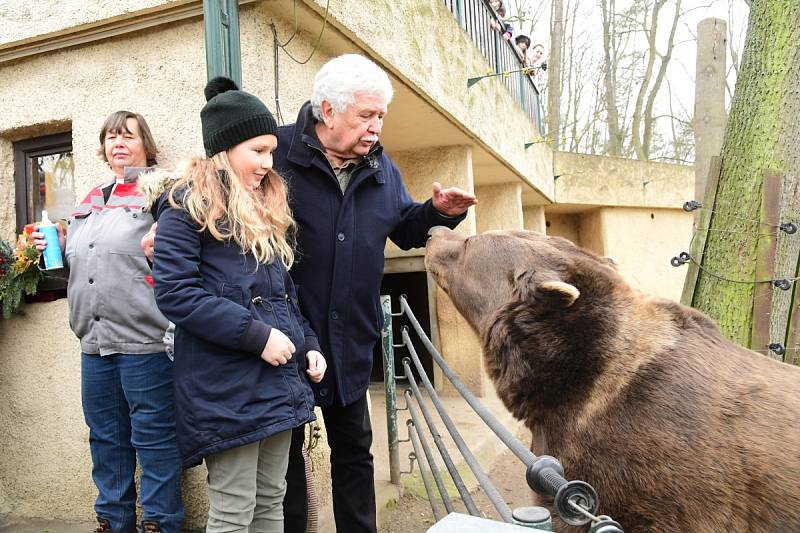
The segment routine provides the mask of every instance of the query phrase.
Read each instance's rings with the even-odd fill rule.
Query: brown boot
[[[142,533],[161,533],[160,525],[158,521],[142,521]]]
[[[96,529],[95,529],[93,533],[113,533],[111,526],[108,520],[97,517],[98,525]]]

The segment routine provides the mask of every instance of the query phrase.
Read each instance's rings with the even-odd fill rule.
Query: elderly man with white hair
[[[422,204],[413,201],[406,190],[400,172],[379,143],[382,124],[394,91],[386,72],[363,56],[351,54],[334,58],[324,65],[315,78],[312,99],[301,108],[295,124],[280,128],[278,147],[274,155],[274,168],[288,181],[291,205],[298,226],[296,262],[291,273],[298,290],[299,305],[318,336],[329,367],[323,380],[314,386],[316,404],[321,407],[331,453],[333,503],[337,532],[376,532],[373,456],[370,452],[372,433],[366,397],[373,360],[373,348],[379,337],[382,320],[379,297],[384,261],[383,253],[387,237],[403,249],[424,246],[429,228],[439,225],[453,228],[465,217],[467,209],[477,201],[474,196],[458,188],[443,189],[438,182],[433,183],[433,197]],[[307,516],[305,475],[302,455],[303,431],[298,428],[293,439],[287,476],[288,488],[284,504],[286,533],[305,533]]]

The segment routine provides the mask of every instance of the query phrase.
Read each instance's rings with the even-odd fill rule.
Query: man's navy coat
[[[296,123],[279,128],[279,142],[274,157],[274,167],[288,182],[291,208],[298,225],[298,259],[290,272],[297,286],[301,309],[317,334],[329,367],[321,384],[313,385],[318,405],[347,405],[362,397],[368,387],[373,359],[373,347],[379,337],[382,324],[379,296],[384,264],[384,249],[387,237],[403,249],[424,246],[429,228],[438,225],[454,228],[464,217],[446,217],[436,211],[430,200],[422,204],[413,202],[404,185],[399,171],[379,144],[356,166],[344,194],[315,133],[310,102],[301,109]]]

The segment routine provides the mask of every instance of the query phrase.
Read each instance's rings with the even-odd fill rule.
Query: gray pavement
[[[92,533],[98,522],[65,522],[61,520],[26,519],[12,518],[0,514],[0,533]]]

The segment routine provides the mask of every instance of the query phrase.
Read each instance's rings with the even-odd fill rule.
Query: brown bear
[[[648,296],[630,288],[609,262],[563,239],[526,231],[495,231],[469,237],[443,228],[434,228],[427,246],[426,267],[481,338],[486,368],[503,402],[513,415],[525,422],[535,436],[534,453],[554,455],[563,463],[566,479],[579,479],[592,484],[599,494],[600,512],[617,520],[627,532],[691,533],[800,532],[800,370],[730,343],[707,315],[671,301]]]

